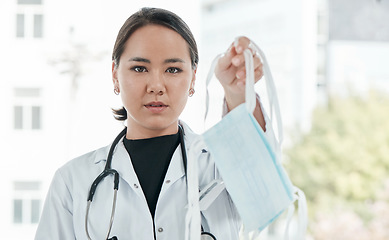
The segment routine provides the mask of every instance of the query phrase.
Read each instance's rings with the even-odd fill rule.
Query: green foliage
[[[294,184],[302,189],[306,194],[311,218],[316,216],[322,212],[331,212],[340,207],[356,213],[366,222],[371,220],[371,215],[365,205],[369,202],[377,201],[380,197],[379,193],[384,187],[385,180],[389,178],[389,97],[372,91],[368,96],[362,97],[354,96],[347,98],[332,97],[327,106],[319,107],[314,111],[311,132],[295,138],[295,145],[285,151],[288,160],[285,165]]]

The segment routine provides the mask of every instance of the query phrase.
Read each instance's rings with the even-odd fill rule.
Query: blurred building
[[[351,94],[366,94],[371,88],[380,91],[389,92],[389,69],[387,65],[389,62],[389,1],[383,0],[359,0],[350,2],[346,0],[320,0],[318,6],[318,48],[319,60],[318,65],[319,87],[321,98],[325,102],[329,95],[339,95],[343,96]]]
[[[2,169],[4,173],[0,175],[0,184],[3,196],[0,201],[1,216],[0,221],[5,238],[26,239],[25,236],[33,236],[43,203],[43,198],[53,172],[53,166],[59,162],[63,162],[66,155],[66,137],[68,110],[67,104],[65,100],[69,91],[69,86],[63,77],[52,67],[48,65],[47,50],[52,47],[53,40],[50,31],[54,26],[49,24],[48,20],[53,19],[47,9],[51,7],[39,0],[19,0],[17,1],[1,1],[0,6],[0,21],[2,31],[0,49],[1,54],[0,59],[2,68],[0,74],[0,107],[2,114],[0,122],[2,162]],[[59,25],[57,34],[63,33],[63,28]]]

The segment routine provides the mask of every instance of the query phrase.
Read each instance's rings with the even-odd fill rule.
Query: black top
[[[157,201],[167,170],[174,152],[179,143],[179,132],[175,133],[177,134],[144,139],[131,140],[124,138],[123,142],[131,158],[132,164],[148,204],[149,209],[152,216],[154,218]]]

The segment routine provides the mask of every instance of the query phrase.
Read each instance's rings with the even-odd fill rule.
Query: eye
[[[166,72],[169,73],[175,74],[181,72],[182,72],[182,70],[178,68],[174,67],[171,67],[167,69]]]
[[[141,66],[134,66],[136,67],[132,67],[131,70],[133,70],[133,71],[141,73],[142,72],[147,72],[147,69],[145,67]]]

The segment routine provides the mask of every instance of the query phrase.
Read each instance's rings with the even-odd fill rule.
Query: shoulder
[[[76,186],[80,186],[84,184],[82,183],[88,184],[95,179],[102,170],[104,168],[108,152],[110,146],[106,146],[82,155],[73,159],[69,161],[58,169],[55,175],[55,178],[60,179],[66,185],[67,185],[70,191]]]
[[[180,120],[179,123],[183,128],[184,135],[184,139],[185,143],[187,149],[191,150],[191,151],[195,149],[196,151],[207,152],[207,148],[205,144],[201,140],[201,135],[198,134],[193,131],[184,121]]]
[[[99,163],[101,162],[105,162],[108,154],[109,148],[109,146],[105,146],[103,147],[95,150],[82,155],[75,158],[71,160],[65,164],[59,169],[63,171],[70,170],[72,170],[81,169],[85,167],[90,167],[90,165],[94,165]]]

